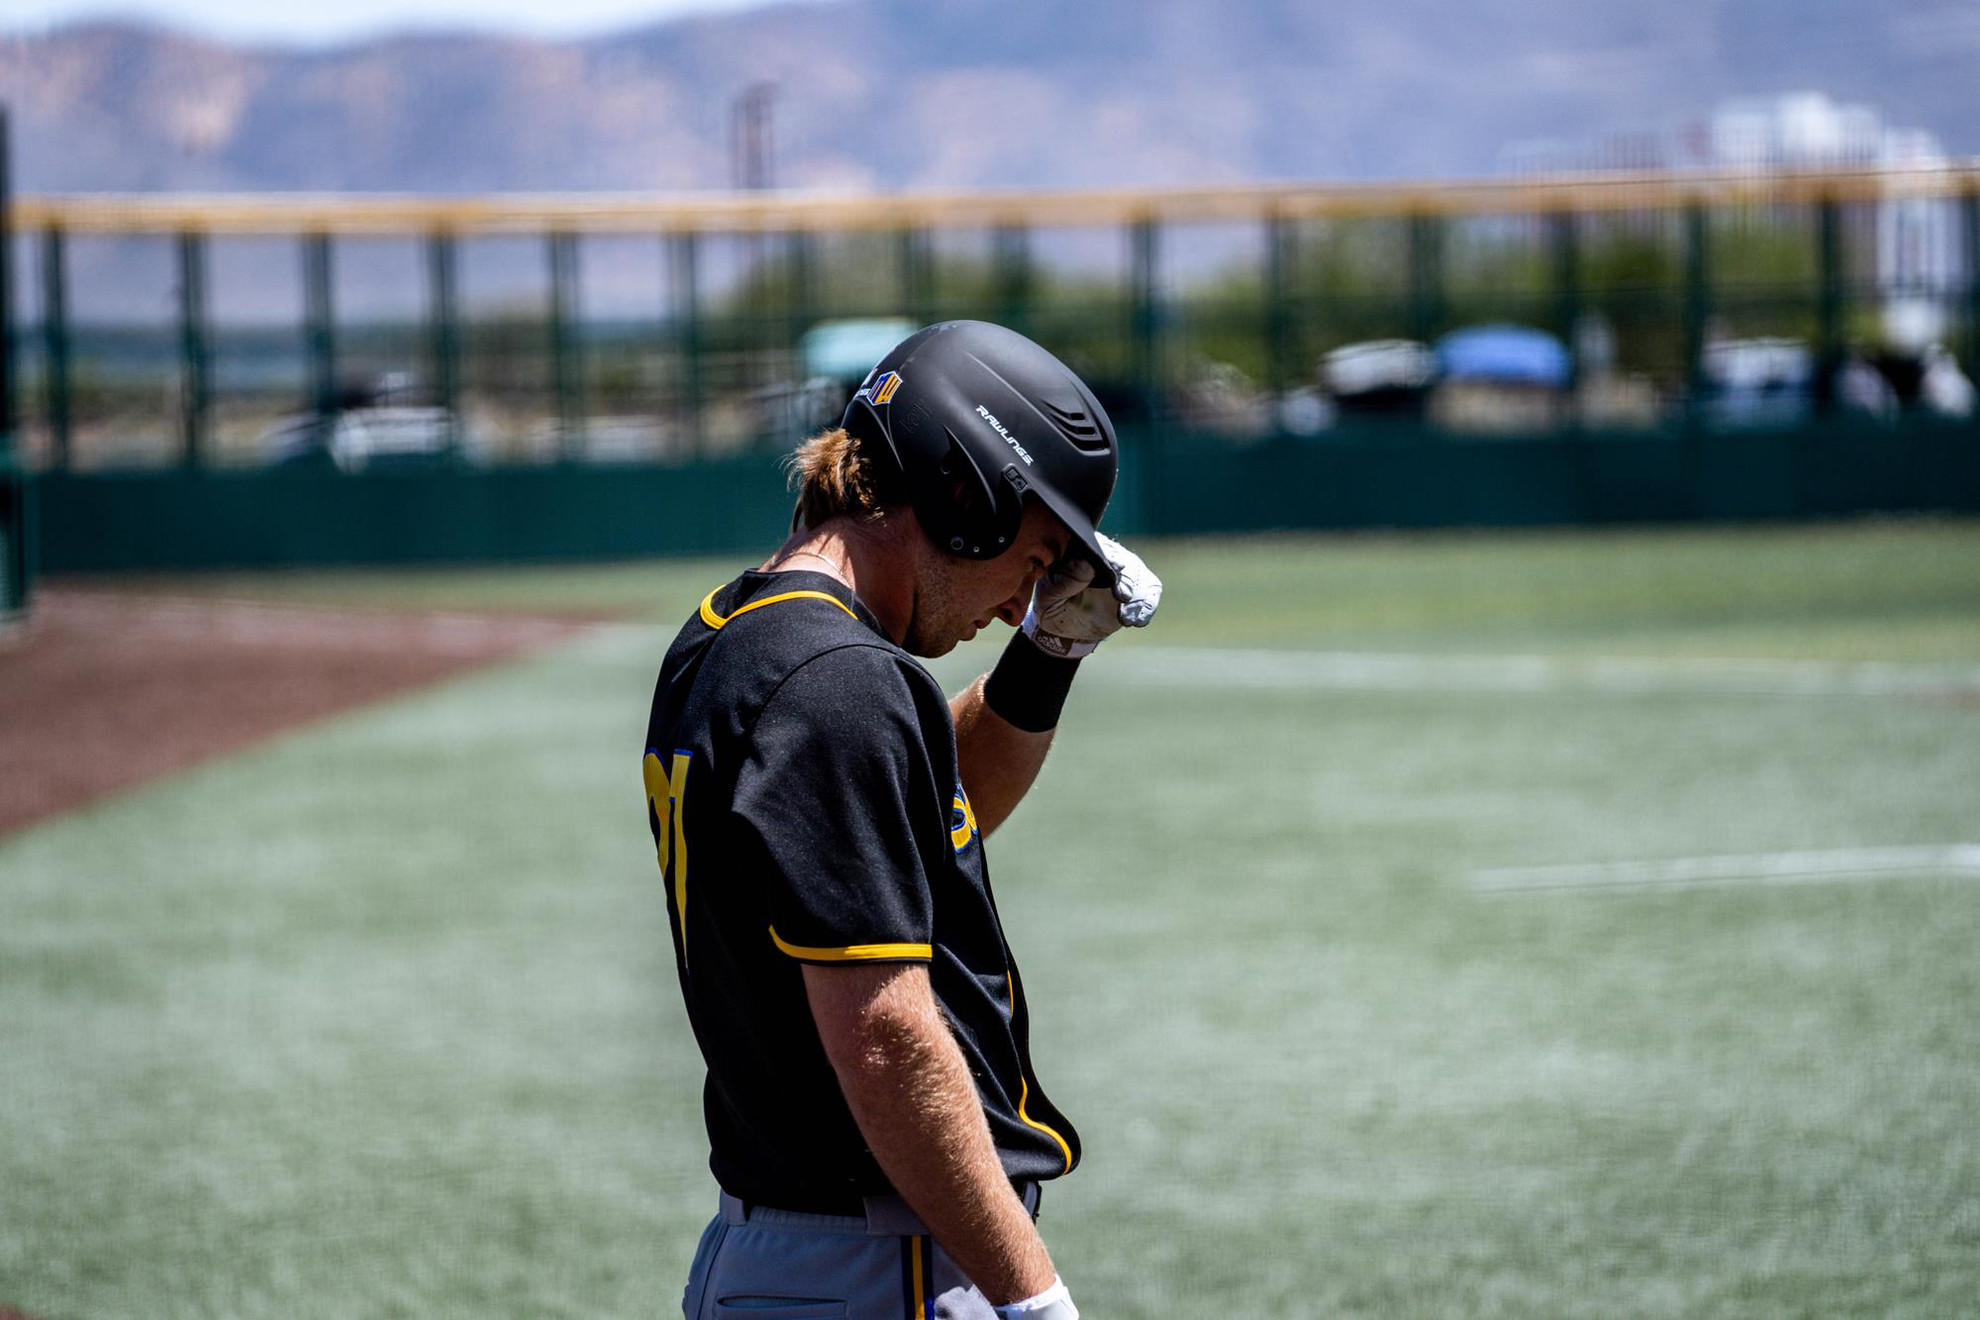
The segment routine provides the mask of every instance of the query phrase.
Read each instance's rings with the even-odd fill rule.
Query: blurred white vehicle
[[[1974,383],[1967,377],[1951,354],[1941,345],[1934,343],[1926,349],[1920,388],[1920,399],[1928,409],[1939,416],[1955,419],[1964,419],[1973,416],[1976,405],[1976,389]]]
[[[356,472],[376,461],[440,457],[447,452],[455,435],[449,410],[405,402],[414,395],[410,376],[395,372],[380,377],[369,389],[345,390],[327,418],[316,413],[291,414],[282,418],[254,441],[257,458],[269,465],[294,464],[326,456],[339,471]]]
[[[289,464],[324,454],[339,471],[356,472],[379,460],[437,457],[447,452],[451,428],[448,411],[441,407],[403,406],[344,409],[323,420],[312,413],[287,416],[256,440],[257,455],[267,464]]]
[[[1709,424],[1730,429],[1789,426],[1805,422],[1813,410],[1814,353],[1804,341],[1784,338],[1721,339],[1706,344],[1701,361],[1705,380],[1704,415]]]
[[[1437,360],[1428,346],[1415,340],[1387,339],[1350,344],[1326,353],[1321,364],[1321,380],[1336,398],[1397,390],[1421,390],[1427,387],[1435,376]]]

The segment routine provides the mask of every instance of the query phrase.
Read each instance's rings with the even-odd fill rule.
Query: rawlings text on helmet
[[[984,419],[994,430],[998,432],[1027,466],[1033,465],[1033,458],[1025,448],[987,408],[979,404],[975,410],[978,416]]]

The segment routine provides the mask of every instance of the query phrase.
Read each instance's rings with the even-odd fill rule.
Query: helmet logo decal
[[[1022,461],[1028,466],[1033,465],[1033,458],[1024,447],[987,408],[979,404],[975,410],[1011,447]]]
[[[868,381],[858,392],[858,396],[867,398],[874,406],[881,406],[888,404],[904,380],[897,371],[890,371],[874,379],[870,373]]]

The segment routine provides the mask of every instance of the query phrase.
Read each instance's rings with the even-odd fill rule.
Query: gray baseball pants
[[[997,1320],[995,1311],[898,1197],[867,1198],[864,1217],[818,1215],[747,1205],[724,1192],[719,1211],[706,1228],[695,1256],[683,1300],[684,1320]],[[1036,1210],[1036,1185],[1026,1196],[1028,1209]]]

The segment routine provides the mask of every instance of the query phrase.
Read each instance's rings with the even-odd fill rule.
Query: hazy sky
[[[642,23],[693,11],[743,8],[766,0],[337,0],[329,5],[261,0],[5,0],[0,5],[0,32],[37,29],[82,18],[130,17],[233,39],[312,43],[333,42],[385,31],[411,28],[462,27],[516,31],[540,35],[583,35]]]

